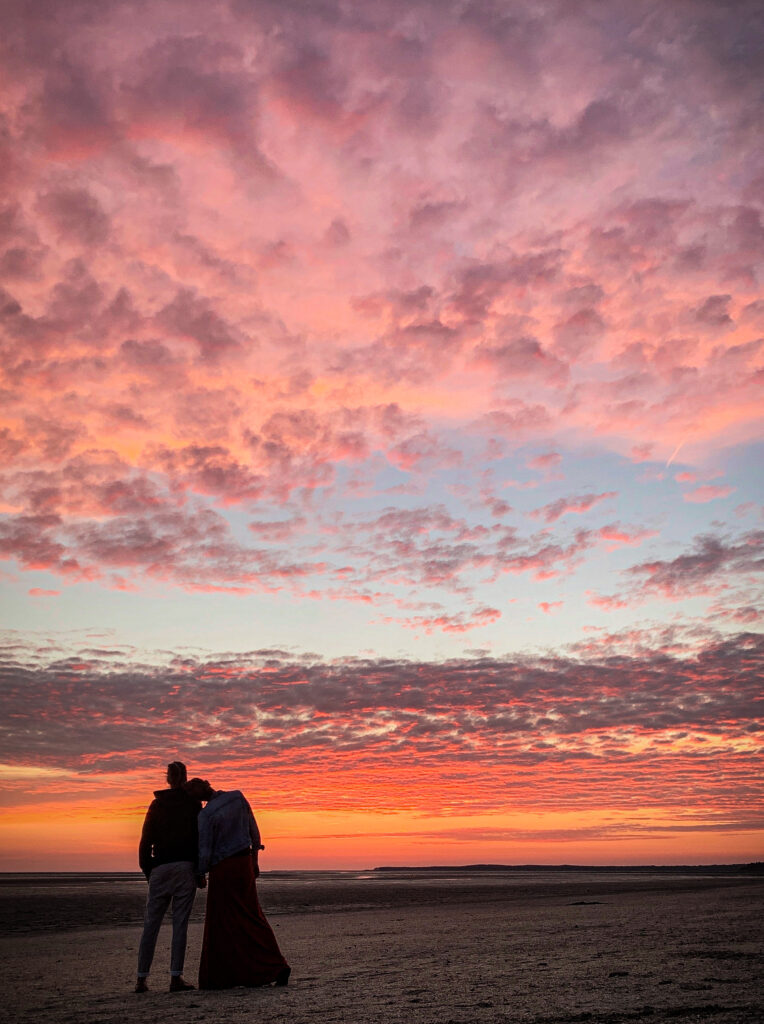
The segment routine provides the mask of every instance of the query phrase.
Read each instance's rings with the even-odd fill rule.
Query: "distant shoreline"
[[[389,872],[494,872],[498,871],[521,872],[616,872],[620,873],[627,872],[675,873],[679,872],[731,874],[729,873],[764,874],[764,862],[754,862],[746,864],[672,865],[587,865],[566,864],[554,865],[532,864],[487,864],[408,866],[379,866],[370,870],[380,873]]]

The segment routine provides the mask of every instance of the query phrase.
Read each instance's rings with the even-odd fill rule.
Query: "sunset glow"
[[[4,5],[0,113],[0,558],[3,622],[0,680],[0,870],[134,870],[141,818],[169,760],[251,798],[266,842],[265,869],[447,863],[707,863],[764,860],[762,571],[764,354],[760,5],[707,0],[521,3],[510,0],[204,0],[9,2]]]

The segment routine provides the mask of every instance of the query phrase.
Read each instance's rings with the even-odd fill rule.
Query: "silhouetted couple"
[[[186,946],[188,922],[197,888],[204,888],[209,871],[209,886],[199,976],[199,988],[218,989],[238,986],[287,985],[290,971],[257,897],[258,851],[264,849],[251,807],[240,791],[215,791],[205,779],[188,779],[185,765],[177,761],[167,766],[168,789],[156,792],[145,819],[139,849],[139,864],[149,883],[143,932],[139,949],[136,992],[145,992],[161,921],[171,903],[173,930],[171,952],[170,991],[177,992],[194,988],[182,978]]]

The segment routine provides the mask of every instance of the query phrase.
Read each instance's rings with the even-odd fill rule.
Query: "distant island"
[[[565,864],[555,865],[533,864],[486,864],[407,866],[381,866],[372,868],[372,872],[491,872],[500,871],[523,872],[578,872],[583,871],[600,872],[634,872],[669,873],[740,874],[764,874],[764,862],[754,862],[745,864],[679,865],[585,865]]]

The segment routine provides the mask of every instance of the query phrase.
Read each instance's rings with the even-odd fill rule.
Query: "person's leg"
[[[173,931],[171,951],[171,978],[180,979],[182,975],[186,950],[188,925],[190,915],[196,893],[196,876],[194,872],[194,865],[190,862],[178,862],[175,866],[175,886],[172,907],[172,917]]]
[[[169,883],[172,875],[171,865],[160,865],[151,872],[144,919],[144,926],[139,948],[137,977],[139,982],[143,980],[143,985],[136,985],[137,990],[145,990],[145,980],[149,975],[158,935],[162,920],[172,897],[172,887]]]

